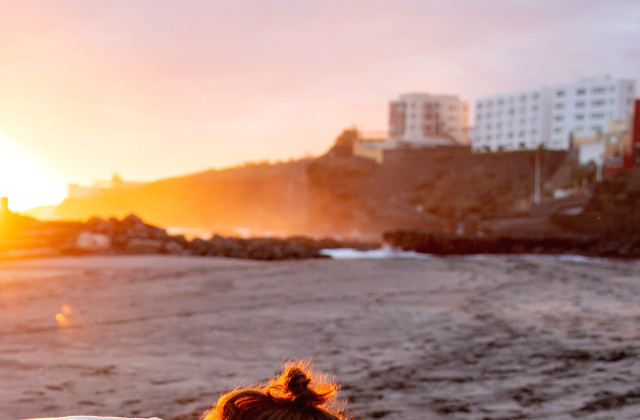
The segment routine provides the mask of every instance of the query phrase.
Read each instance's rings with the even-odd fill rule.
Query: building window
[[[596,87],[592,88],[592,93],[595,94],[600,94],[605,92],[606,91],[606,87],[600,86],[598,87]]]
[[[562,127],[555,127],[554,129],[554,133],[562,133],[563,129]]]
[[[539,94],[537,93],[533,93],[532,97],[535,101],[536,100],[539,98]]]
[[[593,101],[592,102],[592,106],[603,106],[605,105],[605,101],[603,100],[595,100]]]
[[[508,115],[511,116],[513,116],[515,114],[515,110],[512,108],[511,107],[508,111]]]
[[[602,113],[593,113],[590,115],[591,119],[600,119],[604,118],[604,114]]]
[[[497,105],[500,106],[504,104],[504,101],[501,99],[500,98],[497,102]]]
[[[563,109],[564,107],[564,103],[556,103],[554,106],[555,109]]]
[[[521,95],[520,100],[522,102],[526,102],[527,100],[527,96],[525,95]]]
[[[556,97],[564,97],[565,95],[565,91],[563,90],[559,90],[555,92]]]
[[[575,120],[576,120],[580,121],[584,119],[584,115],[582,114],[576,114],[575,116]]]
[[[554,120],[557,121],[563,121],[563,119],[564,119],[562,115],[558,115],[554,117]]]
[[[583,101],[579,101],[575,103],[575,107],[578,108],[584,108],[585,104],[585,102]]]
[[[502,128],[502,124],[501,122],[497,122],[496,124],[496,128]]]
[[[537,130],[536,129],[532,129],[531,131],[531,135],[534,136],[537,134]]]
[[[483,119],[483,115],[481,114],[477,114],[476,117],[476,121],[479,121]]]
[[[576,90],[576,95],[577,95],[581,96],[586,94],[586,89],[582,88]]]

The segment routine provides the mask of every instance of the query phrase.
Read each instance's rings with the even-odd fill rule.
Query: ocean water
[[[433,258],[433,255],[420,253],[413,251],[404,251],[401,249],[388,246],[384,246],[380,248],[371,250],[360,250],[349,248],[324,249],[319,252],[323,255],[328,256],[334,259],[404,259],[408,258],[415,259],[426,259]]]

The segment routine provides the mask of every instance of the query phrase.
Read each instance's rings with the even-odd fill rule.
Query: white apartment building
[[[570,148],[572,137],[594,137],[601,133],[606,133],[610,121],[626,121],[631,114],[635,92],[635,83],[631,80],[613,80],[609,75],[582,79],[568,83],[485,97],[478,99],[475,105],[475,120],[472,137],[472,150],[476,152],[488,152],[533,149],[543,145],[546,149],[566,150]]]
[[[389,139],[395,143],[408,143],[415,146],[429,146],[453,144],[469,144],[468,134],[469,130],[468,121],[468,103],[460,100],[457,96],[445,95],[432,95],[424,93],[411,93],[402,95],[396,100],[390,102],[389,115]]]
[[[557,85],[551,88],[551,121],[549,141],[549,148],[556,149],[569,149],[571,137],[591,137],[608,131],[609,121],[617,121],[626,122],[631,115],[635,93],[635,83],[631,80],[614,80],[607,76],[601,76],[577,81],[572,83]]]
[[[544,143],[548,135],[549,129],[549,117],[548,112],[550,100],[547,88],[537,88],[477,99],[475,106],[475,123],[472,136],[472,150],[480,152],[517,150],[522,149],[533,149]]]

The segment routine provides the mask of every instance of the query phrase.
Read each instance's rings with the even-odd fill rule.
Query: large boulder
[[[108,235],[104,234],[91,232],[87,231],[83,231],[78,234],[76,239],[75,246],[76,249],[84,251],[95,252],[106,251],[110,250],[111,244],[111,239]]]

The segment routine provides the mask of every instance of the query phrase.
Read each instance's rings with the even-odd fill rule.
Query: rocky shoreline
[[[125,255],[154,254],[223,257],[260,260],[274,260],[328,258],[319,251],[323,249],[350,248],[364,250],[376,249],[384,244],[407,251],[438,255],[500,254],[542,254],[557,255],[566,254],[613,258],[640,258],[640,235],[632,231],[615,235],[561,231],[497,232],[481,234],[462,234],[439,232],[431,230],[396,230],[384,232],[381,242],[295,236],[285,238],[269,237],[240,238],[215,234],[210,238],[188,238],[183,235],[171,235],[163,228],[146,223],[138,215],[131,214],[121,219],[113,218],[105,219],[94,217],[85,222],[43,222],[13,214],[21,228],[10,232],[0,231],[0,259],[65,255],[85,255],[90,254]]]
[[[388,232],[383,235],[384,242],[395,247],[418,252],[439,255],[499,254],[544,254],[557,255],[566,254],[614,258],[640,258],[640,235],[619,235],[615,237],[606,237],[571,233],[548,235],[544,234],[534,235],[493,235],[479,236],[461,235],[412,230],[397,230]]]
[[[131,214],[121,219],[114,218],[106,219],[95,217],[84,223],[78,222],[40,222],[36,221],[20,230],[0,237],[0,259],[26,257],[61,255],[105,254],[114,255],[163,254],[189,256],[204,256],[262,260],[327,258],[319,252],[323,249],[342,248],[369,249],[377,248],[381,244],[329,238],[314,238],[299,236],[284,238],[267,237],[249,238],[226,237],[215,234],[209,239],[197,238],[189,239],[183,235],[170,235],[166,229],[146,223],[136,215]]]

